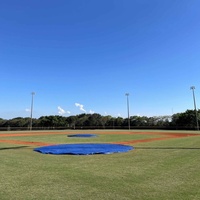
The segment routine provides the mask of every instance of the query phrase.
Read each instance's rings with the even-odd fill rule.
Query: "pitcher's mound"
[[[53,154],[60,155],[58,154],[64,155],[62,154],[79,155],[84,155],[103,154],[108,154],[115,153],[126,152],[131,150],[134,149],[132,146],[117,144],[96,143],[95,143],[83,143],[79,144],[64,144],[49,146],[47,146],[36,148],[33,150],[44,154]]]

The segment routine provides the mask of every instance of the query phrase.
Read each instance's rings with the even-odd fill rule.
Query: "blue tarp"
[[[115,153],[126,152],[131,150],[134,149],[132,146],[123,145],[119,144],[115,144],[99,143],[83,143],[79,144],[64,144],[49,146],[47,146],[36,148],[33,150],[44,154],[57,154],[55,155],[62,154],[81,155],[103,154],[108,154]]]
[[[68,137],[97,137],[97,135],[95,134],[71,134],[73,135],[68,135]]]

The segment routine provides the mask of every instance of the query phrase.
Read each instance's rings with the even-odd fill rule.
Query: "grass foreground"
[[[139,143],[133,145],[135,149],[126,153],[118,153],[106,155],[91,155],[87,156],[63,155],[46,155],[33,151],[34,146],[0,143],[0,172],[1,176],[0,181],[0,199],[5,200],[30,200],[35,199],[57,200],[61,199],[74,200],[82,199],[89,200],[144,200],[173,200],[200,200],[200,170],[199,166],[200,158],[200,138],[197,133],[197,136],[180,138],[174,138],[167,140]],[[66,139],[66,135],[44,135],[38,136],[16,137],[15,140],[40,141],[59,143],[86,142],[110,142],[134,140],[140,138],[154,137],[153,134],[143,135],[134,135],[106,134],[106,130],[104,134],[99,134],[99,138],[81,139]],[[9,136],[2,139],[9,140]]]

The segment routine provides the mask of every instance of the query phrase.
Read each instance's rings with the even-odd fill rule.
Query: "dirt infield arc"
[[[190,133],[186,133],[158,132],[143,132],[119,131],[112,131],[106,132],[108,131],[102,132],[95,131],[92,133],[101,134],[128,134],[135,135],[133,134],[150,135],[154,135],[163,136],[161,137],[152,138],[136,140],[117,142],[115,143],[120,144],[129,144],[129,145],[133,144],[149,142],[157,141],[162,140],[166,140],[176,138],[181,138],[195,136],[200,136],[197,134]],[[34,136],[47,135],[56,135],[71,134],[68,132],[38,132],[34,132],[30,131],[32,132],[14,133],[4,133],[0,134],[0,138],[4,138],[4,137],[8,138],[9,137]],[[0,142],[0,143],[15,144],[33,146],[42,146],[53,145],[53,143],[35,142],[24,141],[16,140],[8,140],[1,139]]]

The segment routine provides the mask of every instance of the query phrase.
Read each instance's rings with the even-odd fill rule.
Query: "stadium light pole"
[[[32,122],[33,108],[33,101],[35,93],[36,92],[32,92],[31,95],[32,95],[31,102],[31,109],[30,122],[30,130],[32,130]]]
[[[197,130],[199,130],[198,117],[196,106],[195,96],[194,89],[195,91],[195,86],[191,86],[190,89],[192,90],[193,94],[194,107],[196,116],[196,122]]]
[[[130,122],[129,109],[129,93],[124,94],[127,96],[127,106],[128,120],[128,128],[130,131]]]

